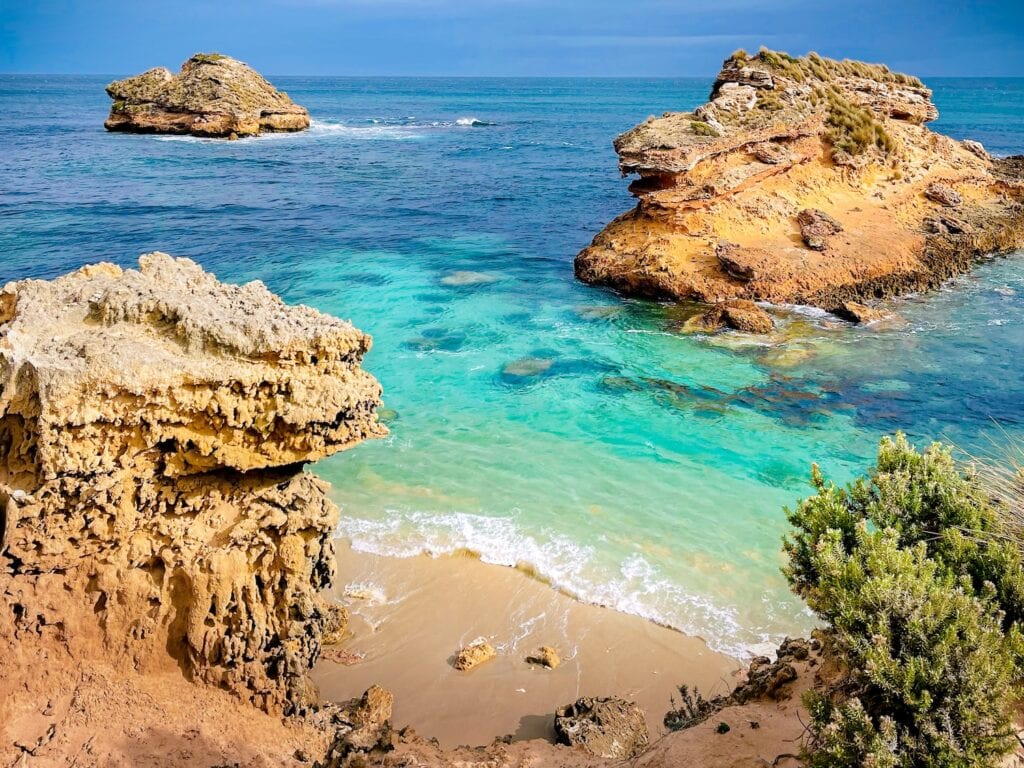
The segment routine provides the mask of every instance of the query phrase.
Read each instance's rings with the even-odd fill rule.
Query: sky
[[[927,0],[847,0],[835,3],[804,0],[311,0],[77,0],[0,0],[0,73],[86,73],[126,75],[159,65],[175,69],[194,52],[222,52],[243,60],[268,75],[575,76],[711,76],[737,47],[753,51],[763,45],[799,55],[814,49],[823,55],[888,63],[892,68],[924,76],[1016,76],[1024,59],[1024,0],[977,1]]]

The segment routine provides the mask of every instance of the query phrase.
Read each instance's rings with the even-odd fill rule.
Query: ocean
[[[791,307],[777,336],[769,340],[729,334],[708,337],[683,335],[679,307],[630,299],[574,281],[571,259],[610,220],[633,205],[610,144],[614,136],[654,113],[694,107],[705,100],[711,80],[546,79],[270,78],[314,115],[311,131],[232,142],[107,134],[101,126],[110,103],[102,88],[112,77],[0,76],[0,283],[23,277],[51,277],[100,259],[130,266],[143,251],[160,250],[193,258],[227,281],[261,280],[289,301],[306,303],[352,321],[375,338],[364,365],[383,382],[390,437],[316,464],[344,512],[339,533],[358,549],[397,556],[469,551],[490,562],[516,566],[578,598],[633,613],[705,638],[717,649],[744,656],[812,627],[812,617],[788,591],[780,573],[784,510],[807,493],[811,462],[837,481],[847,481],[870,465],[879,436],[903,429],[919,444],[939,437],[971,451],[1024,431],[1024,258],[995,258],[942,290],[890,302],[902,321],[879,329],[852,328],[820,312]],[[1024,79],[930,80],[942,116],[932,127],[957,138],[975,138],[997,154],[1024,153]]]

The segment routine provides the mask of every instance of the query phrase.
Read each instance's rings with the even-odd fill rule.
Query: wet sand
[[[653,738],[664,731],[661,721],[679,684],[697,686],[705,694],[729,691],[741,665],[737,660],[710,650],[702,640],[608,609],[583,604],[514,569],[487,564],[468,554],[440,557],[388,558],[353,551],[346,542],[338,542],[337,598],[351,610],[350,638],[341,647],[352,656],[364,658],[350,665],[322,659],[312,674],[325,700],[345,700],[359,695],[372,684],[379,684],[396,694],[393,721],[399,727],[410,725],[421,735],[437,738],[443,747],[486,744],[501,736],[512,735],[515,739],[552,738],[554,709],[583,696],[617,696],[634,700],[645,710]],[[482,636],[498,649],[498,657],[468,672],[457,672],[451,664],[458,649]],[[548,670],[525,663],[525,657],[542,645],[555,646],[563,661],[557,669]]]

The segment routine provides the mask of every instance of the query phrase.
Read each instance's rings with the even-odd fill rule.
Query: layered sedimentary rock
[[[924,124],[938,117],[929,90],[917,79],[874,65],[762,51],[752,58],[739,51],[725,62],[708,101],[691,113],[669,113],[642,123],[614,141],[623,175],[638,174],[631,187],[639,205],[609,224],[575,260],[579,278],[638,295],[719,303],[734,299],[806,304],[837,311],[846,304],[927,288],[970,268],[979,257],[1024,245],[1024,190],[1021,158],[993,159],[976,141],[959,142],[929,130]]]
[[[302,472],[301,465],[386,433],[376,417],[381,387],[359,364],[371,340],[353,326],[306,307],[288,307],[258,282],[238,287],[222,284],[191,261],[156,253],[141,257],[138,271],[105,264],[90,266],[51,282],[25,280],[0,288],[0,647],[0,679],[14,681],[24,670],[4,667],[34,643],[53,643],[49,653],[93,653],[140,670],[176,665],[188,678],[228,689],[268,711],[301,711],[316,698],[306,674],[319,654],[325,633],[338,633],[345,617],[319,594],[332,580],[334,562],[331,538],[339,516],[320,481]],[[79,641],[94,634],[97,647],[84,650]]]
[[[262,132],[290,132],[305,130],[310,124],[308,111],[290,100],[287,94],[277,90],[258,73],[244,63],[220,54],[196,54],[183,64],[177,75],[160,66],[135,76],[110,83],[105,90],[114,102],[104,126],[109,130],[148,133],[191,134],[196,136],[234,138],[256,135]]]

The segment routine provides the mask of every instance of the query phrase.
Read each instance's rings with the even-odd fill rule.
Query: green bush
[[[1016,546],[989,535],[997,530],[998,519],[977,479],[960,471],[948,450],[936,444],[919,454],[902,436],[881,442],[876,468],[844,489],[827,482],[815,467],[812,480],[818,493],[787,514],[796,531],[785,540],[790,584],[826,625],[826,652],[842,672],[826,691],[813,692],[806,700],[811,716],[808,762],[814,768],[868,766],[879,768],[961,768],[989,766],[1010,747],[1010,714],[1024,642],[1020,632],[1021,559]]]
[[[693,120],[690,124],[691,129],[694,134],[702,136],[717,137],[721,134],[711,125],[703,121]]]

